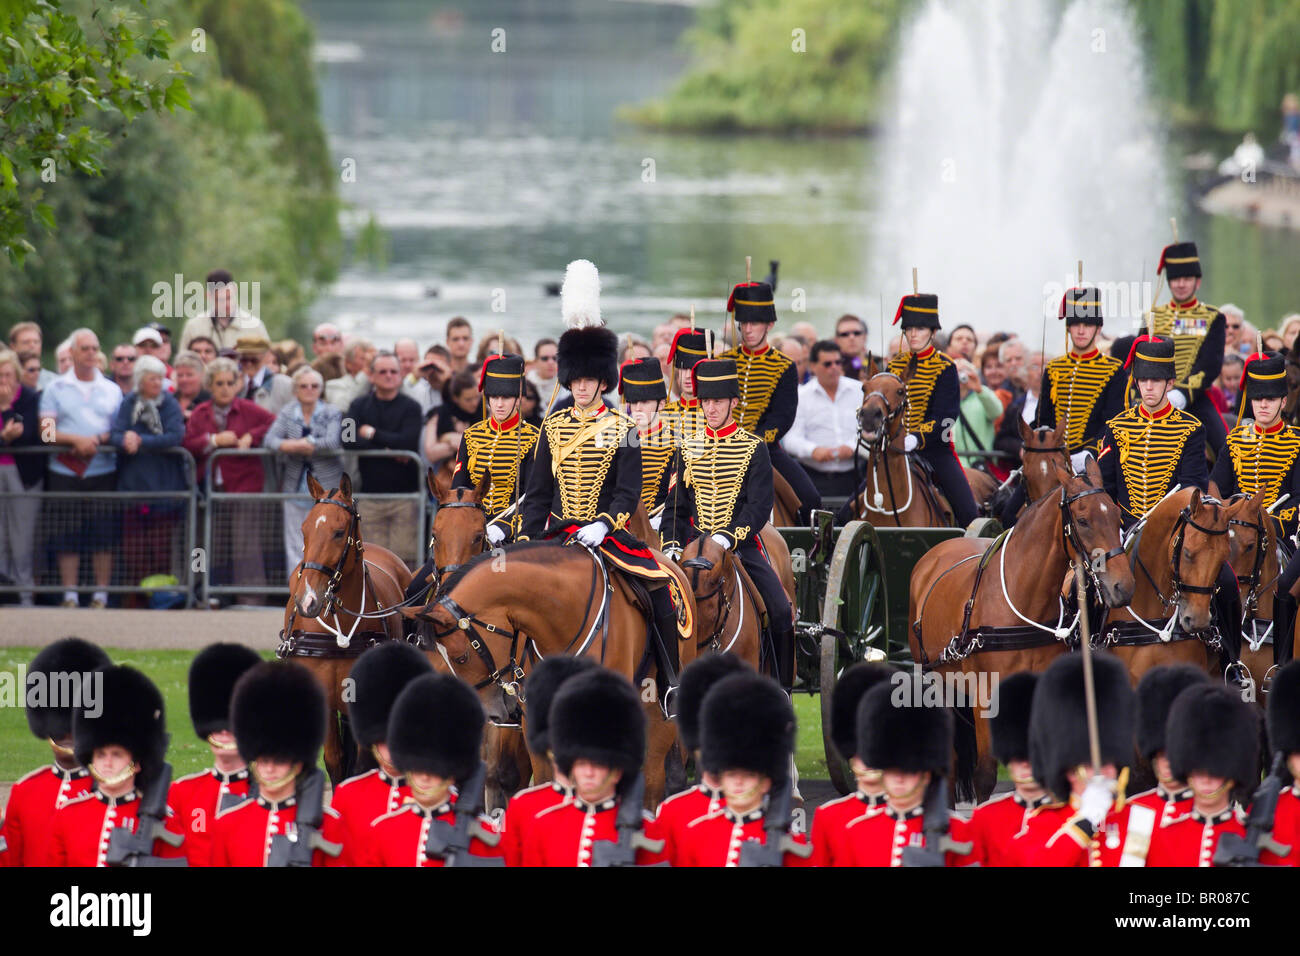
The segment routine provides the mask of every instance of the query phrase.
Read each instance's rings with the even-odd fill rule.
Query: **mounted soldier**
[[[737,366],[730,358],[699,361],[693,369],[694,389],[703,404],[706,427],[682,440],[667,496],[661,532],[665,552],[677,558],[692,540],[706,535],[718,549],[735,552],[761,595],[766,607],[781,687],[788,689],[793,685],[794,637],[791,604],[761,542],[760,531],[769,519],[773,502],[772,469],[764,442],[738,424],[733,417],[740,395]],[[699,558],[716,565],[722,554],[706,545]]]
[[[771,466],[785,478],[800,501],[799,519],[803,524],[810,520],[811,511],[821,506],[821,496],[805,471],[781,446],[780,441],[794,423],[798,401],[798,373],[793,361],[768,342],[768,335],[777,320],[772,286],[765,282],[748,282],[735,285],[727,304],[727,312],[733,313],[741,342],[720,357],[734,361],[738,372],[739,403],[736,417],[740,425],[765,444]]]
[[[977,509],[967,478],[956,455],[951,435],[959,419],[960,389],[955,365],[948,356],[937,350],[933,342],[934,333],[940,330],[937,294],[911,294],[901,298],[893,323],[900,324],[908,349],[890,360],[887,371],[905,382],[907,391],[905,420],[907,435],[904,441],[905,452],[916,452],[930,467],[936,483],[947,499],[958,527],[966,527],[977,518]]]
[[[668,402],[661,415],[670,425],[678,442],[683,436],[693,434],[705,425],[699,399],[694,392],[694,383],[691,372],[696,362],[710,357],[707,338],[705,332],[684,328],[678,330],[673,339],[667,358],[673,373],[673,388],[677,397]]]
[[[233,734],[230,707],[234,686],[243,673],[260,663],[262,656],[247,646],[230,643],[214,643],[202,649],[193,659],[188,676],[190,714],[196,735],[211,749],[214,763],[211,768],[174,780],[169,793],[169,803],[186,834],[184,852],[190,866],[210,866],[212,824],[222,810],[243,800],[249,790],[249,772]]]
[[[670,465],[676,449],[676,439],[669,419],[662,415],[668,392],[658,358],[648,357],[626,362],[620,367],[618,391],[623,400],[625,413],[637,424],[637,443],[640,449],[642,475],[639,498],[654,529],[659,530],[671,473]]]
[[[604,405],[601,395],[619,382],[617,337],[602,323],[599,305],[599,278],[594,264],[579,259],[568,266],[562,291],[562,310],[568,328],[558,342],[558,381],[572,393],[573,405],[544,418],[523,506],[523,520],[518,539],[570,537],[585,547],[599,551],[616,570],[647,583],[659,637],[660,668],[672,685],[677,668],[677,616],[666,586],[673,574],[660,566],[654,554],[625,528],[636,508],[642,487],[641,451],[633,436],[637,427],[633,419]]]
[[[1173,343],[1175,354],[1175,386],[1168,397],[1177,409],[1186,411],[1203,425],[1210,450],[1216,454],[1225,441],[1226,431],[1223,420],[1207,393],[1221,373],[1225,348],[1226,319],[1214,306],[1199,302],[1196,296],[1202,281],[1202,268],[1195,242],[1175,242],[1162,250],[1156,273],[1165,272],[1171,295],[1170,303],[1152,308],[1150,315],[1150,334],[1169,338]]]

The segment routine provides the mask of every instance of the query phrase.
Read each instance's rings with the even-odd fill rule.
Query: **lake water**
[[[480,335],[502,327],[525,343],[562,331],[558,299],[543,291],[573,258],[591,258],[601,270],[605,321],[615,329],[647,333],[667,316],[695,305],[703,321],[720,327],[730,286],[744,278],[744,256],[753,255],[755,278],[765,275],[769,258],[781,260],[778,307],[783,325],[806,318],[825,331],[845,311],[866,317],[876,343],[882,291],[867,283],[881,147],[874,138],[724,137],[651,133],[616,121],[615,108],[657,95],[669,87],[688,62],[678,39],[693,15],[681,5],[587,0],[524,3],[483,0],[457,8],[413,2],[317,0],[304,5],[317,30],[322,114],[336,163],[354,162],[355,181],[341,184],[347,237],[373,214],[390,239],[389,257],[383,269],[348,256],[337,284],[312,307],[315,321],[332,320],[383,345],[408,335],[424,346],[442,338],[447,318],[465,314]],[[1300,306],[1300,233],[1263,229],[1190,210],[1185,189],[1173,189],[1182,236],[1197,239],[1209,273],[1201,297],[1210,302],[1234,301],[1266,328]],[[882,296],[890,319],[905,275]],[[807,314],[795,314],[790,296],[802,289]],[[1064,275],[1025,277],[1035,289]],[[953,317],[963,305],[947,295],[943,312]],[[1178,153],[1171,147],[1168,168],[1176,185]],[[1145,265],[1151,271],[1160,249],[1152,248]]]

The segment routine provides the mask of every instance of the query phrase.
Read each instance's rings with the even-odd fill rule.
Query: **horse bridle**
[[[908,395],[904,384],[902,399],[897,407],[891,409],[889,402],[884,393],[878,389],[866,394],[858,411],[859,439],[859,445],[863,444],[862,438],[864,430],[862,418],[868,402],[874,397],[878,397],[886,410],[879,436],[864,447],[869,447],[878,444],[884,449],[888,449],[890,428],[899,417],[904,414],[908,404]],[[903,386],[901,378],[890,373],[879,373],[889,375]]]
[[[1173,539],[1173,553],[1171,568],[1172,595],[1167,599],[1156,584],[1153,577],[1138,554],[1134,555],[1136,562],[1143,572],[1155,593],[1166,608],[1174,607],[1184,593],[1214,595],[1218,589],[1217,583],[1205,586],[1187,584],[1181,578],[1181,565],[1185,530],[1189,526],[1209,536],[1227,535],[1229,529],[1227,525],[1221,529],[1208,528],[1196,523],[1192,517],[1190,504],[1181,511],[1174,528]]]
[[[1244,584],[1248,586],[1247,596],[1243,601],[1244,618],[1253,618],[1257,609],[1262,571],[1267,555],[1267,546],[1268,536],[1264,518],[1262,514],[1257,522],[1250,522],[1235,518],[1230,518],[1227,524],[1253,529],[1256,533],[1255,552],[1252,570],[1248,576],[1236,575],[1239,586]]]
[[[1062,541],[1065,552],[1069,554],[1072,546],[1084,564],[1092,585],[1101,593],[1101,587],[1092,555],[1086,550],[1081,534],[1077,527],[1074,514],[1070,507],[1073,503],[1089,496],[1104,493],[1104,487],[1088,488],[1072,495],[1068,494],[1065,485],[1062,485],[1059,505],[1062,517]],[[1100,564],[1105,565],[1110,559],[1125,554],[1122,541],[1118,546],[1104,553]]]
[[[706,594],[696,596],[697,605],[722,593],[723,599],[719,603],[713,629],[704,640],[697,642],[697,650],[709,645],[715,650],[722,650],[720,636],[736,597],[735,588],[730,594],[724,591],[727,576],[724,567],[719,575],[717,587]],[[715,565],[701,555],[684,560],[681,566],[692,571],[691,587],[693,592],[697,590],[699,575],[702,570],[711,570]]]
[[[435,593],[440,591],[443,579],[449,575],[466,566],[467,562],[448,565],[441,568],[434,562]],[[459,501],[439,504],[438,510],[460,508],[473,508],[483,513],[486,519],[486,512],[481,503],[477,501]],[[485,534],[484,540],[479,554],[487,552],[490,548]],[[431,534],[430,547],[431,551],[436,543],[436,536]]]
[[[348,558],[355,548],[358,560],[363,560],[363,549],[359,532],[359,515],[354,504],[348,504],[333,498],[321,498],[314,501],[314,505],[330,504],[344,509],[349,515],[345,547],[336,564],[332,567],[305,560],[299,565],[297,577],[300,581],[305,570],[312,570],[327,575],[327,588],[322,596],[323,602],[321,613],[326,613],[337,604],[337,588],[341,584]]]

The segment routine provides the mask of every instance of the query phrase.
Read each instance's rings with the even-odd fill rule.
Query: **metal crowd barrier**
[[[311,495],[279,492],[224,492],[209,483],[205,498],[202,537],[207,572],[200,576],[200,596],[205,607],[212,598],[253,598],[270,595],[287,599],[289,572],[284,543],[284,502],[311,503]],[[403,494],[369,494],[360,486],[358,473],[352,475],[364,542],[389,547],[414,570],[423,561],[428,534],[428,496],[424,484],[425,466],[417,453],[404,450],[346,450],[347,457],[412,461],[419,477],[416,491]],[[277,451],[258,449],[217,449],[207,457],[207,475],[220,460],[241,456],[281,457]]]
[[[186,489],[170,491],[53,492],[45,490],[47,482],[43,480],[38,491],[0,492],[0,509],[37,509],[31,547],[34,584],[28,586],[13,580],[0,580],[0,594],[59,594],[72,590],[83,596],[102,590],[112,594],[169,594],[193,607],[195,586],[196,484],[194,458],[180,446],[158,451],[137,453],[179,456],[185,471]],[[66,589],[61,581],[58,554],[76,553],[79,557],[77,586]],[[64,454],[69,445],[5,447],[2,454],[19,456]],[[101,588],[94,583],[94,554],[106,552],[111,555],[110,585]],[[171,575],[177,583],[154,588],[141,586],[143,579],[158,575]]]

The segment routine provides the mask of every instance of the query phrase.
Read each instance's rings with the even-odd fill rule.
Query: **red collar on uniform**
[[[1186,303],[1180,303],[1171,299],[1170,304],[1171,308],[1177,311],[1190,310],[1196,308],[1199,303],[1196,297],[1194,297]]]
[[[1097,357],[1100,353],[1099,347],[1093,346],[1087,351],[1077,355],[1072,349],[1068,354],[1071,360],[1076,362],[1087,361]]]
[[[919,352],[915,353],[919,361],[925,359],[931,356],[936,350],[934,345],[930,344],[926,348]]]
[[[1173,407],[1167,398],[1160,409],[1153,413],[1147,411],[1146,406],[1140,403],[1136,406],[1139,416],[1147,420],[1154,421],[1160,420],[1166,418],[1172,414]]]
[[[694,408],[699,406],[700,400],[697,398],[689,399],[679,398],[678,401],[679,406],[685,408]]]
[[[517,411],[503,422],[499,422],[491,416],[488,417],[489,428],[494,431],[499,432],[505,432],[517,427],[520,421],[520,413]]]
[[[728,438],[737,431],[739,427],[738,423],[733,420],[718,430],[714,430],[706,425],[705,430],[706,437],[714,439]]]
[[[1279,420],[1266,429],[1261,429],[1257,422],[1254,424],[1253,428],[1256,435],[1276,434],[1283,430],[1286,424],[1284,420],[1279,417]]]
[[[638,436],[644,438],[656,435],[664,430],[665,424],[662,418],[659,418],[651,428],[644,430],[638,429]]]
[[[587,415],[575,405],[570,408],[571,413],[573,417],[580,421],[590,421],[598,418],[602,415],[609,411],[608,407],[598,400],[596,410]]]
[[[765,342],[761,349],[756,350],[752,350],[742,345],[741,350],[744,354],[756,357],[766,354],[772,347],[770,344]]]

